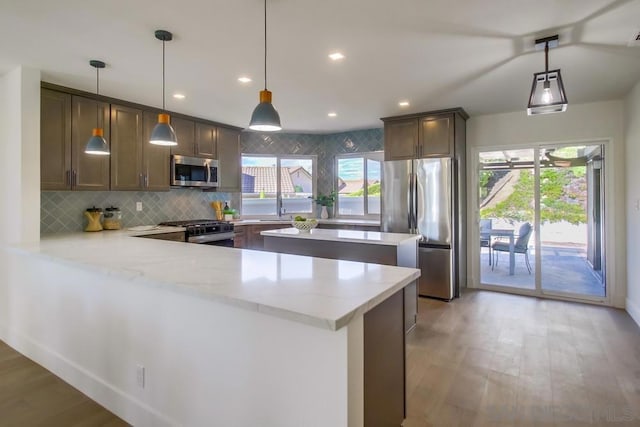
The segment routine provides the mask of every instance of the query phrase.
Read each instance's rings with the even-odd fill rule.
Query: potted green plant
[[[312,200],[317,204],[322,207],[320,216],[323,220],[329,217],[329,214],[327,208],[333,208],[336,198],[336,193],[337,192],[333,191],[327,195],[320,193]]]

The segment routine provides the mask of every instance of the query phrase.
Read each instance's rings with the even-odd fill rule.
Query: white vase
[[[327,209],[327,206],[322,206],[321,213],[320,217],[323,219],[327,219],[329,217]]]

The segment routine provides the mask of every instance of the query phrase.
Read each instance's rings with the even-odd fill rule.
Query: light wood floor
[[[53,374],[34,362],[18,353],[0,340],[0,426],[24,427],[29,426],[65,427],[78,426],[103,426],[107,427],[126,426],[126,423]]]
[[[589,305],[548,300],[483,291],[467,292],[462,298],[449,303],[420,298],[418,325],[408,337],[407,370],[408,417],[403,426],[509,426],[640,425],[640,329],[625,311]]]

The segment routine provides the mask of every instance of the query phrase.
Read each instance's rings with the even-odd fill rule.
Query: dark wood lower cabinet
[[[400,426],[406,416],[405,365],[405,340],[403,312],[403,291],[400,290],[364,315],[364,427],[379,427]]]
[[[284,223],[282,224],[268,224],[262,225],[258,224],[236,225],[234,231],[236,235],[234,239],[234,247],[236,248],[260,250],[264,250],[264,238],[261,234],[262,231],[291,227],[290,223]]]

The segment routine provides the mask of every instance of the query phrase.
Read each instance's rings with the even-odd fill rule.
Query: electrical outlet
[[[143,202],[136,202],[136,211],[140,212],[141,211],[143,210],[142,203]]]
[[[143,365],[137,365],[136,370],[136,380],[137,384],[140,388],[144,388],[145,386],[145,369]]]

